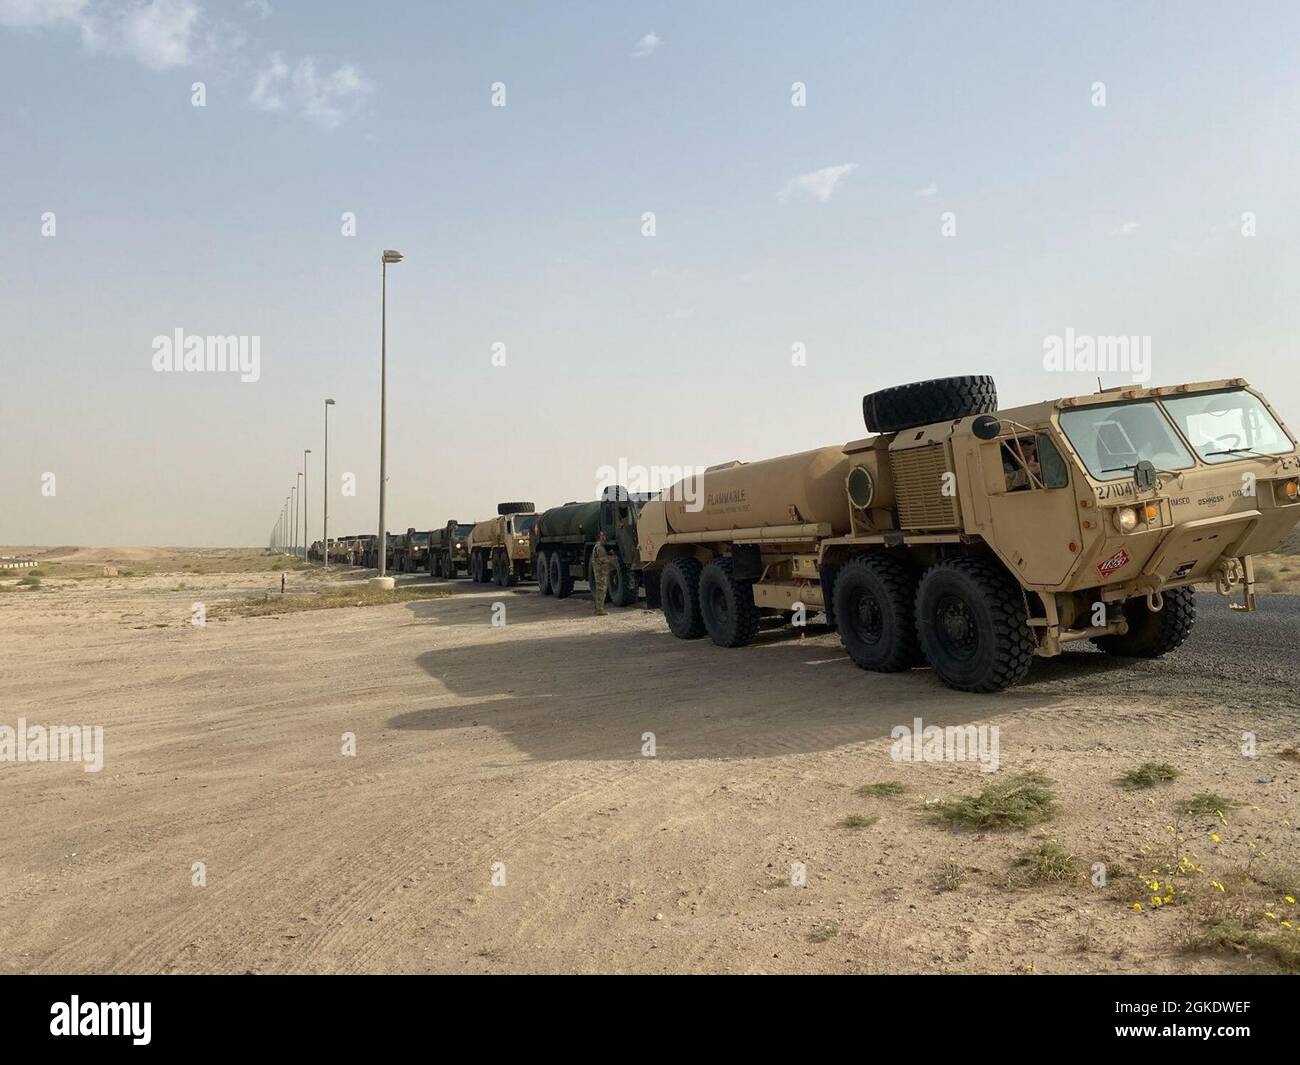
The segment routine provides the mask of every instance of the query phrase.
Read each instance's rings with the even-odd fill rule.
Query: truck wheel
[[[858,558],[841,568],[835,578],[832,613],[843,645],[852,660],[863,669],[882,672],[897,672],[909,669],[921,661],[915,617],[918,578],[914,571],[896,558]]]
[[[519,513],[532,513],[535,509],[533,502],[514,501],[499,503],[497,510],[498,515],[503,516]]]
[[[1164,605],[1160,611],[1153,611],[1148,607],[1145,597],[1127,600],[1123,605],[1124,615],[1129,624],[1128,632],[1122,635],[1114,634],[1094,638],[1092,642],[1105,653],[1122,656],[1146,658],[1158,658],[1180,646],[1191,633],[1196,617],[1195,592],[1190,586],[1163,592]]]
[[[870,432],[889,433],[937,422],[949,421],[973,415],[995,412],[998,408],[996,387],[992,377],[985,375],[971,375],[923,381],[884,389],[863,397],[863,410],[866,427]]]
[[[702,567],[699,561],[693,558],[679,558],[674,560],[663,570],[660,587],[663,612],[671,632],[680,639],[696,639],[702,637],[706,631],[700,608],[699,589]]]
[[[628,567],[619,561],[611,568],[609,576],[609,592],[610,602],[619,607],[625,607],[634,604],[637,598],[637,588],[634,575]]]
[[[513,582],[510,562],[504,549],[496,548],[492,556],[492,571],[495,582],[498,586],[503,588],[508,586]]]
[[[545,552],[539,551],[536,556],[535,565],[539,591],[543,596],[551,594],[550,581],[550,570],[549,557]]]
[[[916,615],[918,638],[927,658],[944,684],[959,691],[982,692],[999,691],[1021,681],[1029,671],[1034,645],[1028,627],[1022,592],[1003,571],[990,562],[974,558],[957,558],[932,565],[922,577],[917,594]]]
[[[485,560],[485,555],[481,552],[475,552],[472,558],[472,578],[475,583],[486,583],[487,578]]]
[[[753,601],[753,587],[751,582],[734,579],[731,558],[718,557],[704,567],[699,583],[699,603],[701,616],[712,640],[717,645],[731,648],[744,646],[752,642],[759,628],[759,613]]]
[[[567,563],[562,557],[561,552],[557,551],[550,556],[550,585],[552,593],[557,599],[567,598],[571,595],[573,588],[573,581]]]

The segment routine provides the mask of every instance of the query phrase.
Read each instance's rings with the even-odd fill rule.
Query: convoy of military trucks
[[[712,466],[651,497],[608,488],[599,500],[564,504],[538,513],[532,503],[501,503],[496,517],[475,523],[450,521],[440,530],[389,539],[390,566],[448,579],[461,575],[505,587],[536,579],[540,594],[566,598],[580,579],[590,583],[590,554],[601,532],[615,563],[608,580],[611,603],[661,608],[672,635],[735,649],[753,641],[765,616],[804,622],[820,612],[837,631],[850,658],[863,669],[893,673],[928,664],[951,689],[994,692],[1023,680],[1034,657],[1056,656],[1068,642],[1087,640],[1108,654],[1156,658],[1182,644],[1196,620],[1194,585],[1211,583],[1222,595],[1240,593],[1239,611],[1256,608],[1252,555],[1278,548],[1300,522],[1300,456],[1295,439],[1266,399],[1240,378],[1162,387],[1121,387],[999,411],[994,381],[985,375],[926,381],[885,389],[863,397],[866,438],[777,458]],[[378,536],[345,538],[347,556],[357,565],[376,566]]]

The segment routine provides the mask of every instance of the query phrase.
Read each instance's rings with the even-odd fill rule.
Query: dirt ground
[[[257,553],[68,548],[41,554],[39,588],[0,582],[0,724],[103,726],[103,770],[68,763],[0,763],[0,972],[1275,972],[1278,951],[1187,949],[1239,882],[1255,884],[1250,920],[1270,935],[1289,935],[1285,879],[1299,865],[1295,599],[1270,597],[1258,615],[1232,616],[1211,596],[1190,642],[1160,663],[1115,660],[1085,649],[1036,663],[1026,684],[996,696],[955,695],[926,671],[878,676],[855,669],[830,631],[765,630],[753,647],[731,651],[671,638],[660,615],[635,607],[594,618],[585,592],[560,603],[535,591],[448,582],[449,598],[258,617],[220,615],[195,626],[196,606],[279,592],[279,561]],[[940,821],[941,803],[1030,769],[1055,781],[1057,815],[1031,829],[968,831]],[[1001,770],[991,775],[972,762],[906,763],[891,759],[891,729],[923,724],[998,726]],[[1061,881],[1025,881],[1016,857],[1056,839],[1084,872]],[[1145,761],[1170,762],[1183,776],[1150,790],[1126,791],[1115,778]],[[1187,904],[1158,905],[1138,877],[1187,884]],[[1217,793],[1239,804],[1221,813],[1186,814],[1195,793]],[[308,593],[325,579],[316,567],[289,571],[289,590]],[[888,780],[905,786],[895,797],[857,795],[858,786]],[[1089,879],[1097,861],[1109,870],[1105,886]],[[1170,855],[1200,869],[1164,871]]]

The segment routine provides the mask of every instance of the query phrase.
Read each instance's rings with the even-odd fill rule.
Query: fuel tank
[[[815,523],[830,525],[833,535],[846,535],[851,529],[846,480],[852,466],[864,466],[875,481],[879,452],[874,450],[851,453],[845,446],[833,446],[751,463],[729,463],[683,479],[664,493],[665,515],[669,533],[692,533]]]
[[[535,528],[536,537],[542,539],[580,535],[587,539],[594,539],[599,527],[600,501],[572,503],[546,510],[538,518]]]

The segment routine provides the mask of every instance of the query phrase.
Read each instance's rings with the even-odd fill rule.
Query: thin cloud
[[[1138,228],[1140,223],[1136,221],[1126,221],[1115,230],[1116,235],[1126,236],[1131,234]]]
[[[855,162],[820,169],[791,179],[778,194],[778,199],[783,203],[797,195],[803,195],[820,202],[827,202],[844,179],[859,166]]]
[[[632,55],[636,58],[645,58],[652,54],[658,47],[662,43],[662,39],[654,32],[649,32],[636,42]]]
[[[189,64],[193,56],[193,44],[195,29],[200,16],[199,5],[192,0],[155,0],[126,14],[121,38],[126,51],[144,66],[153,69],[165,69]]]
[[[917,189],[914,194],[918,197],[926,198],[935,196],[938,192],[938,188],[937,184],[933,182],[922,188]]]
[[[315,57],[304,57],[291,67],[281,52],[269,55],[267,62],[257,73],[248,100],[253,106],[266,111],[292,110],[328,129],[335,128],[358,111],[372,87],[355,65],[344,64],[327,74],[320,74]]]
[[[45,30],[73,29],[79,33],[84,47],[88,50],[129,56],[149,69],[161,70],[187,65],[194,60],[196,35],[202,12],[197,0],[151,0],[147,3],[130,4],[117,0],[0,0],[0,25],[16,29]]]

